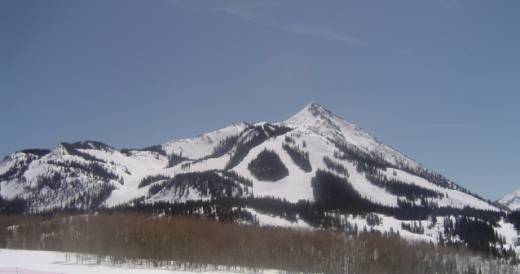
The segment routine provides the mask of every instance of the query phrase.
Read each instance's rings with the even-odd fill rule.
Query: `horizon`
[[[0,120],[4,128],[0,141],[0,157],[28,148],[53,148],[61,142],[95,140],[120,148],[138,148],[166,142],[172,139],[193,137],[238,122],[284,121],[311,102],[316,102],[346,120],[359,126],[383,143],[485,198],[495,200],[520,188],[517,171],[520,161],[515,152],[520,151],[519,101],[520,45],[520,35],[515,27],[520,21],[516,15],[520,3],[512,1],[493,3],[482,1],[434,1],[418,4],[413,1],[378,2],[378,8],[373,3],[332,1],[328,10],[311,1],[264,2],[240,1],[204,1],[164,0],[155,2],[110,0],[73,3],[65,1],[5,1],[0,4],[0,55],[4,61],[0,67]]]

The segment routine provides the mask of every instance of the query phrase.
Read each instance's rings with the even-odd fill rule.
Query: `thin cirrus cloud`
[[[487,127],[492,125],[492,123],[486,122],[462,122],[458,123],[437,123],[423,124],[419,126],[420,128],[429,129],[463,129],[480,128]]]
[[[323,29],[314,27],[308,27],[288,26],[284,26],[279,29],[286,31],[301,34],[325,38],[345,43],[351,45],[364,45],[364,42],[357,38],[356,37],[346,36],[327,29]]]
[[[280,31],[301,35],[309,36],[317,38],[330,40],[353,46],[362,46],[366,44],[360,39],[356,37],[345,35],[329,29],[314,26],[292,25],[281,25],[263,21],[259,19],[257,15],[255,15],[254,6],[250,6],[246,8],[238,5],[221,7],[209,6],[193,5],[188,2],[181,0],[170,0],[169,2],[183,8],[187,8],[205,10],[224,13],[250,23]]]

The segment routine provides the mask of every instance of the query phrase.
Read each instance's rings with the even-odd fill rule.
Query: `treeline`
[[[520,231],[520,210],[516,210],[509,213],[507,219],[508,217],[509,222],[511,222],[514,226],[516,230]]]
[[[312,171],[312,167],[309,158],[309,153],[299,148],[299,146],[294,145],[290,145],[286,143],[283,143],[282,147],[287,153],[291,158],[294,163],[301,169],[307,173]],[[289,140],[293,140],[289,138],[291,137],[286,137],[286,141]]]
[[[98,162],[104,162],[104,161],[87,153],[86,153],[79,150],[77,149],[83,149],[85,144],[79,143],[70,144],[68,143],[60,143],[60,145],[68,154],[72,155],[77,156],[84,159],[84,160]]]
[[[133,153],[141,151],[142,153],[143,151],[155,153],[157,158],[159,155],[163,156],[167,156],[167,154],[163,149],[161,145],[154,145],[152,146],[147,147],[143,148],[133,149],[124,148],[119,150],[121,153],[126,155],[127,156],[131,156]]]
[[[62,161],[48,160],[47,163],[61,168],[61,170],[68,174],[82,174],[93,177],[95,179],[104,181],[115,180],[122,184],[124,183],[123,179],[112,172],[108,170],[104,167],[98,162],[93,162],[83,163],[75,161],[69,160]]]
[[[384,189],[388,192],[398,196],[403,196],[412,201],[420,199],[424,201],[428,198],[438,198],[436,199],[444,198],[444,194],[433,190],[418,186],[414,184],[406,183],[393,178],[388,178],[381,174],[367,174],[366,177],[369,182]]]
[[[182,152],[179,154],[172,153],[172,154],[168,156],[168,167],[173,167],[183,162],[191,160],[187,158],[182,156]]]
[[[293,203],[284,200],[266,197],[262,198],[253,198],[229,199],[209,201],[191,201],[184,203],[167,203],[163,202],[149,203],[134,201],[131,206],[122,205],[114,208],[106,209],[100,209],[100,212],[112,213],[121,212],[134,212],[150,214],[165,214],[175,216],[189,216],[202,218],[208,220],[226,220],[241,223],[255,224],[257,221],[244,209],[249,208],[268,215],[280,217],[290,221],[302,220],[311,226],[316,228],[357,233],[379,223],[377,216],[372,212],[378,212],[390,216],[399,217],[402,210],[374,205],[354,194],[345,195],[344,185],[336,178],[318,178],[330,180],[322,189],[318,190],[318,199],[316,203],[305,201]],[[432,220],[430,225],[435,225],[436,216],[454,216],[456,222],[451,222],[451,217],[445,217],[445,233],[440,240],[441,244],[452,246],[466,247],[475,252],[487,256],[513,259],[514,255],[504,244],[504,240],[497,236],[494,229],[498,224],[499,218],[486,217],[485,212],[480,212],[469,209],[447,209],[443,208],[443,212],[428,211],[423,219],[400,218],[404,221]],[[359,227],[350,223],[346,215],[365,216],[369,227]],[[408,227],[406,223],[402,228],[418,234],[424,234],[424,227]],[[465,217],[479,225],[478,229],[473,230],[462,222]],[[491,237],[484,236],[478,239],[473,236],[475,231]],[[412,206],[408,211],[413,213],[414,209]],[[324,172],[323,176],[331,176]],[[339,196],[343,199],[338,202]],[[337,198],[331,195],[339,195]],[[487,233],[492,230],[492,234]]]
[[[374,151],[366,151],[348,143],[334,141],[336,140],[329,139],[335,146],[337,150],[334,153],[334,157],[341,160],[347,160],[353,163],[358,171],[366,174],[367,175],[379,176],[380,170],[385,170],[388,168],[400,169],[408,173],[422,178],[441,187],[460,191],[466,193],[489,203],[493,203],[492,201],[486,200],[477,194],[470,191],[460,186],[455,184],[440,174],[420,166],[412,166],[404,159],[396,159],[396,163],[391,163],[386,159],[384,154]]]
[[[338,173],[339,174],[344,176],[348,178],[349,176],[348,170],[347,170],[345,166],[344,166],[340,163],[336,161],[335,161],[327,156],[323,156],[323,161],[328,169],[332,170]]]
[[[113,150],[114,148],[104,143],[98,141],[94,141],[88,140],[86,141],[81,141],[70,144],[65,144],[69,147],[75,149],[93,149],[107,151]],[[62,145],[64,144],[63,142]]]
[[[250,190],[251,182],[232,172],[226,172],[224,177],[220,175],[215,171],[207,171],[203,172],[195,172],[179,174],[172,178],[166,177],[148,177],[143,180],[144,184],[158,182],[157,184],[152,184],[148,190],[148,196],[152,197],[160,192],[169,194],[168,198],[182,198],[188,196],[190,191],[197,191],[200,196],[205,197],[209,197],[212,199],[220,199],[249,196]]]
[[[158,182],[169,179],[170,177],[162,175],[150,175],[152,176],[147,176],[141,179],[140,184],[139,182],[138,188],[142,188],[152,184]]]
[[[32,154],[37,156],[41,158],[42,157],[52,152],[48,149],[26,149],[24,150],[19,151],[26,154]]]
[[[222,140],[214,147],[213,152],[209,155],[201,159],[217,158],[222,156],[231,151],[233,147],[237,144],[239,136],[240,135],[231,135],[233,136],[229,136]]]
[[[20,214],[26,212],[26,211],[28,207],[27,203],[24,199],[20,197],[16,197],[12,199],[6,199],[0,196],[0,214]]]
[[[37,154],[23,152],[21,153],[25,153],[26,158],[23,158],[16,160],[12,166],[6,171],[1,174],[0,175],[0,181],[8,181],[16,179],[18,180],[25,181],[25,177],[23,177],[23,175],[28,168],[31,162],[41,157]],[[4,160],[6,160],[10,157],[14,157],[12,155],[8,155]]]
[[[245,130],[241,134],[235,144],[234,151],[231,156],[229,161],[227,164],[225,169],[227,170],[231,169],[239,164],[249,152],[253,148],[259,145],[268,139],[279,136],[291,131],[291,129],[287,127],[273,124],[265,123],[267,124],[250,126]]]
[[[477,250],[481,253],[487,255],[491,255],[495,257],[502,257],[516,261],[516,255],[513,249],[505,249],[505,239],[497,234],[497,233],[490,224],[485,221],[464,216],[457,216],[454,221],[450,218],[444,218],[444,228],[445,234],[449,237],[458,236],[467,246],[470,250]],[[491,242],[495,245],[490,245]]]
[[[403,161],[399,161],[395,164],[391,163],[385,159],[384,154],[374,151],[367,152],[353,145],[346,143],[342,143],[330,140],[338,150],[333,154],[336,158],[353,162],[359,172],[364,172],[368,174],[376,174],[378,170],[386,170],[386,168],[396,168],[425,179],[437,185],[445,188],[454,189],[471,194],[478,197],[478,196],[459,186],[454,184],[446,178],[444,176],[422,167],[412,167],[407,163]]]
[[[163,215],[154,215],[134,213],[119,213],[109,214],[104,213],[93,215],[59,215],[52,217],[0,215],[0,246],[4,248],[37,249],[96,254],[98,262],[107,261],[114,264],[129,263],[155,267],[206,271],[220,269],[255,271],[261,269],[277,269],[285,271],[309,273],[390,274],[397,273],[404,274],[429,273],[464,274],[492,273],[501,274],[517,273],[518,268],[495,260],[472,260],[473,256],[465,251],[446,247],[439,247],[425,243],[410,243],[396,236],[373,233],[343,233],[328,231],[314,231],[246,226],[242,226],[231,223],[207,221]]]
[[[370,208],[377,206],[361,196],[353,187],[346,178],[340,177],[334,174],[321,170],[317,170],[316,173],[311,182],[313,190],[313,195],[317,206],[324,210],[343,209],[353,212],[365,212],[363,211],[371,212]]]

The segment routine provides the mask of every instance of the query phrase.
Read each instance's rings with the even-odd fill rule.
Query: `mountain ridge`
[[[520,209],[520,189],[517,189],[512,192],[505,195],[497,201],[497,203],[506,207],[511,210],[515,211]]]
[[[397,233],[406,238],[435,242],[472,243],[465,236],[467,232],[465,225],[472,222],[484,229],[482,233],[495,232],[488,238],[490,249],[505,245],[516,249],[516,232],[503,210],[381,142],[358,126],[348,122],[316,103],[311,103],[285,121],[253,123],[240,122],[191,138],[173,139],[162,144],[140,149],[118,149],[98,141],[83,141],[72,143],[61,143],[52,150],[23,150],[7,156],[0,164],[0,211],[26,213],[55,212],[65,210],[93,211],[106,210],[143,210],[147,212],[169,212],[212,219],[278,225],[355,230],[365,227],[383,233]]]
[[[334,146],[333,151],[342,148],[347,151],[354,149],[356,153],[363,153],[365,157],[376,157],[384,165],[404,169],[409,173],[419,173],[415,175],[427,173],[442,179],[443,186],[466,192],[466,190],[447,179],[430,170],[398,151],[384,144],[358,126],[347,121],[313,101],[286,121],[271,123],[266,122],[253,124],[245,122],[238,122],[217,130],[191,138],[173,139],[162,144],[141,149],[117,149],[102,142],[88,140],[71,143],[60,143],[54,150],[23,150],[14,154],[28,152],[29,154],[39,152],[37,161],[52,153],[56,157],[71,158],[78,157],[84,160],[100,163],[111,160],[107,153],[123,161],[120,154],[126,154],[130,156],[141,157],[145,154],[149,157],[155,158],[157,164],[154,168],[148,167],[148,171],[168,170],[172,168],[176,171],[161,174],[173,176],[180,171],[174,166],[184,162],[184,170],[188,167],[202,162],[217,169],[234,169],[230,162],[237,153],[249,153],[248,148],[243,152],[235,143],[246,143],[255,138],[263,139],[256,146],[263,142],[270,145],[271,139],[281,127],[287,129],[280,134],[285,136],[291,131],[299,137],[308,136],[310,140],[317,142],[317,145]],[[239,166],[239,173],[248,173],[246,168]],[[142,174],[153,175],[142,168],[138,168]],[[129,178],[130,185],[135,185],[136,178]],[[116,193],[118,188],[127,188],[116,185]],[[283,163],[292,162],[287,158]],[[238,158],[248,156],[240,154]],[[316,162],[315,166],[324,166]],[[303,195],[303,198],[309,198],[309,195]],[[332,158],[334,152],[327,156]],[[165,156],[168,160],[168,164],[165,163]],[[194,170],[202,171],[203,167]],[[117,165],[110,169],[118,169]],[[318,162],[323,159],[313,159]],[[29,162],[33,160],[31,155]]]

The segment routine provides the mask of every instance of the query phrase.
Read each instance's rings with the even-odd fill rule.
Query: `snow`
[[[89,154],[110,164],[111,171],[124,179],[124,185],[116,184],[116,188],[105,203],[108,206],[114,206],[145,195],[147,190],[148,189],[139,189],[138,186],[143,178],[151,174],[157,174],[167,167],[168,163],[168,159],[164,156],[154,152],[146,151],[131,151],[129,156],[118,151],[111,151],[88,149],[80,149],[79,151]]]
[[[333,139],[339,141],[351,144],[367,152],[377,152],[383,156],[388,161],[395,164],[400,162],[406,164],[411,167],[418,167],[419,164],[403,155],[397,151],[381,143],[377,139],[361,129],[359,126],[348,122],[316,103],[311,103],[299,112],[287,120],[281,123],[290,127],[301,128],[306,128],[319,134]]]
[[[251,273],[247,271],[240,272],[218,271],[186,271],[155,268],[147,268],[137,265],[120,265],[114,266],[107,264],[97,264],[94,258],[86,262],[82,262],[73,254],[69,254],[61,252],[43,251],[21,250],[0,249],[0,273],[5,274],[97,274],[99,273],[108,274],[183,274],[196,273],[201,274],[218,273],[222,274],[231,273]],[[271,270],[265,270],[257,272],[269,274],[280,273],[279,271]]]
[[[165,189],[156,194],[149,199],[148,198],[148,202],[172,202],[181,203],[189,201],[209,201],[212,197],[203,195],[200,191],[189,186],[186,190],[181,192],[177,189]]]
[[[448,196],[439,200],[434,200],[441,207],[447,207],[462,208],[466,206],[472,207],[478,209],[488,210],[499,211],[499,209],[493,206],[488,203],[466,193],[456,190],[449,189],[443,188],[434,184],[423,178],[413,175],[401,170],[391,168],[387,168],[386,171],[382,171],[382,173],[391,179],[395,179],[402,182],[418,186],[424,188],[436,191],[440,193],[446,193]]]
[[[374,203],[391,207],[398,207],[397,197],[387,192],[383,189],[369,182],[363,174],[357,171],[353,164],[349,162],[343,161],[344,166],[347,168],[350,175],[349,180],[354,188],[355,190],[359,192],[361,196],[369,200]]]
[[[253,181],[253,192],[256,197],[277,197],[286,199],[291,202],[296,202],[301,199],[308,200],[313,200],[313,194],[311,184],[311,178],[310,174],[304,172],[299,167],[295,165],[289,155],[283,150],[282,145],[284,139],[283,135],[275,138],[271,138],[251,150],[241,163],[231,170]],[[289,175],[275,182],[268,182],[257,180],[251,173],[248,168],[249,163],[257,157],[264,149],[272,150],[276,152],[289,171]]]
[[[364,227],[369,231],[389,232],[393,231],[394,233],[398,232],[401,237],[410,241],[429,242],[438,243],[438,229],[442,228],[442,218],[438,218],[437,224],[433,229],[428,229],[429,221],[415,221],[418,226],[420,223],[424,229],[424,234],[413,233],[409,231],[402,228],[402,223],[409,224],[413,224],[414,221],[410,221],[404,220],[399,220],[393,217],[382,215],[384,214],[374,214],[379,217],[381,221],[379,225],[370,226],[367,224],[366,217],[349,215],[345,216],[347,221],[352,225],[357,225],[359,231],[363,231]]]
[[[0,162],[0,175],[2,175],[7,172],[10,168],[14,166],[15,162],[16,161],[2,161],[4,162]]]
[[[162,145],[162,147],[168,155],[175,154],[180,155],[189,159],[198,159],[210,155],[215,147],[225,138],[237,135],[246,128],[249,124],[241,122],[242,123],[236,123],[224,128],[193,138],[179,139],[170,141]]]
[[[328,170],[323,161],[324,155],[332,159],[336,149],[330,140],[348,143],[368,152],[376,152],[391,162],[401,162],[413,167],[419,164],[378,141],[355,125],[345,121],[317,104],[310,104],[294,116],[279,124],[291,127],[293,130],[281,136],[270,138],[250,151],[245,158],[232,170],[253,181],[252,194],[257,197],[277,197],[293,202],[300,200],[313,200],[311,180],[318,169]],[[211,154],[220,141],[232,136],[238,136],[242,139],[249,139],[254,132],[245,130],[251,125],[244,123],[239,123],[190,139],[173,140],[162,145],[167,154],[176,153],[191,159],[183,163],[190,163],[188,168],[178,165],[168,168],[168,157],[155,152],[149,151],[132,151],[125,153],[112,149],[77,149],[103,161],[102,166],[124,180],[124,185],[114,181],[115,190],[105,202],[106,206],[113,206],[147,195],[148,187],[138,188],[139,184],[144,177],[158,175],[173,177],[178,174],[189,172],[199,172],[211,170],[223,170],[231,157],[229,153],[217,158],[200,159]],[[10,198],[23,193],[26,186],[32,187],[36,182],[38,176],[49,174],[54,171],[60,171],[61,168],[49,163],[53,161],[60,162],[73,161],[89,165],[89,161],[77,156],[68,154],[61,144],[49,154],[31,163],[24,174],[25,182],[1,182],[0,195]],[[488,203],[463,192],[439,187],[424,179],[401,170],[388,168],[384,173],[389,177],[393,177],[407,183],[413,184],[447,194],[445,198],[431,200],[441,206],[450,206],[460,208],[467,206],[482,209],[499,210]],[[265,148],[276,152],[289,170],[290,175],[276,182],[266,182],[255,179],[248,169],[248,165]],[[365,174],[358,172],[352,162],[335,159],[347,168],[350,175],[348,179],[356,191],[365,198],[375,203],[396,208],[398,197],[373,184],[366,179]],[[290,136],[303,148],[301,144],[305,142],[313,172],[306,173],[298,167],[282,147],[285,136]],[[17,162],[24,161],[28,156],[23,153],[16,153],[0,164],[0,171],[6,170]],[[181,202],[187,199],[206,199],[210,197],[197,197],[197,193],[190,192],[190,196],[153,197],[156,199]],[[79,177],[86,184],[90,183],[91,178]],[[269,126],[264,121],[255,125]]]
[[[348,143],[364,151],[377,153],[391,163],[401,163],[411,167],[419,167],[419,164],[393,149],[383,144],[354,124],[345,121],[340,117],[316,104],[310,104],[287,120],[276,124],[291,127],[292,131],[280,136],[270,138],[252,149],[232,170],[253,182],[252,195],[256,197],[272,197],[284,199],[290,202],[314,199],[311,181],[318,169],[336,172],[327,168],[323,161],[324,156],[334,159],[335,146],[331,141]],[[133,150],[128,153],[122,153],[115,149],[96,149],[91,144],[89,149],[77,149],[102,161],[101,166],[123,179],[124,184],[113,181],[115,188],[104,205],[113,206],[147,195],[149,186],[141,188],[137,187],[142,179],[148,176],[161,175],[172,177],[182,173],[215,170],[223,170],[230,159],[230,153],[214,158],[202,159],[213,153],[215,148],[221,141],[233,136],[239,136],[243,141],[252,138],[256,131],[247,129],[252,125],[245,123],[238,123],[194,138],[174,140],[161,145],[168,155],[174,153],[190,159],[182,163],[190,163],[188,169],[181,164],[168,168],[168,157],[157,152]],[[73,161],[86,165],[92,162],[87,159],[68,154],[63,146],[59,145],[50,153],[32,162],[25,172],[22,180],[0,181],[0,196],[10,198],[24,193],[36,183],[38,176],[62,171],[63,168],[51,163]],[[474,208],[490,210],[500,210],[487,202],[461,191],[440,187],[425,179],[398,169],[388,168],[380,171],[390,178],[446,194],[444,198],[431,198],[430,201],[439,205],[460,208],[467,206]],[[349,174],[347,179],[361,196],[375,203],[391,207],[397,207],[398,197],[369,182],[364,173],[358,171],[351,161],[335,159],[347,169]],[[264,148],[275,151],[288,169],[290,175],[275,182],[258,181],[248,169],[248,165]],[[307,173],[300,169],[282,147],[286,136],[290,136],[300,148],[308,152],[312,171]],[[199,192],[190,189],[189,194],[182,195],[166,191],[152,197],[148,201],[160,201],[180,202],[191,200],[206,200],[212,197],[202,197]],[[0,174],[13,166],[27,162],[29,156],[24,153],[15,153],[0,162]],[[98,182],[84,175],[67,177],[67,183],[77,180],[87,189]],[[513,208],[520,207],[520,190],[505,197],[501,201]],[[65,192],[41,207],[59,206],[61,199],[70,199]],[[268,122],[254,124],[260,126],[269,126]],[[266,223],[276,221],[263,216]],[[50,191],[50,189],[43,189],[42,194]]]
[[[227,154],[217,158],[212,158],[201,160],[195,160],[197,161],[189,160],[182,163],[190,163],[189,167],[183,168],[181,164],[176,165],[173,167],[162,170],[160,174],[173,177],[177,174],[191,172],[201,172],[211,170],[220,170],[224,169],[231,155]]]
[[[260,226],[272,226],[276,227],[295,228],[312,229],[312,227],[310,226],[304,221],[300,219],[297,219],[296,222],[292,222],[283,218],[277,216],[273,216],[259,212],[259,211],[251,208],[247,208],[245,209],[256,217],[258,221]]]
[[[241,162],[231,170],[252,181],[251,194],[256,197],[273,197],[295,202],[302,200],[314,201],[313,189],[311,182],[317,170],[326,170],[344,178],[345,176],[327,168],[322,159],[326,156],[342,164],[348,171],[349,175],[347,179],[355,190],[363,197],[375,203],[390,207],[397,207],[397,201],[401,198],[369,182],[364,173],[358,172],[352,161],[335,159],[334,154],[336,148],[332,142],[343,142],[354,146],[366,152],[374,152],[397,166],[403,164],[411,168],[420,167],[418,163],[390,147],[383,144],[357,126],[346,121],[316,104],[310,104],[301,111],[287,120],[276,124],[293,128],[289,133],[275,137],[269,138],[259,145],[251,149]],[[209,200],[213,197],[203,196],[198,190],[190,188],[188,192],[178,193],[172,190],[164,190],[151,197],[147,197],[149,186],[138,188],[142,179],[148,176],[159,175],[170,177],[189,172],[200,172],[212,170],[223,170],[230,159],[231,152],[219,157],[204,159],[208,155],[212,154],[216,146],[228,137],[239,136],[241,141],[253,138],[257,131],[247,129],[252,125],[245,123],[238,123],[194,138],[174,140],[161,145],[168,155],[182,153],[183,157],[190,158],[182,163],[190,163],[189,168],[179,164],[173,167],[168,167],[168,156],[152,151],[131,150],[127,154],[114,149],[97,149],[92,145],[87,149],[77,150],[101,160],[98,164],[123,179],[124,185],[112,180],[115,189],[105,202],[105,206],[113,206],[127,202],[140,197],[146,197],[147,202],[159,201],[180,202],[195,200]],[[12,167],[27,167],[22,178],[9,181],[0,181],[0,195],[4,198],[13,198],[19,195],[34,195],[30,191],[36,184],[38,176],[51,174],[55,172],[63,172],[63,168],[52,163],[72,161],[86,165],[93,161],[67,153],[63,145],[58,145],[52,152],[38,159],[34,156],[19,152],[11,155],[0,162],[0,175],[6,172]],[[389,168],[379,171],[385,176],[410,184],[445,194],[444,198],[428,198],[441,207],[462,208],[466,206],[478,209],[500,211],[489,203],[462,191],[439,186],[425,179],[396,168]],[[412,220],[398,220],[392,217],[377,214],[382,220],[381,224],[369,227],[364,216],[344,216],[349,223],[358,225],[360,230],[364,227],[383,232],[398,231],[404,239],[437,242],[439,233],[443,232],[443,217],[437,217],[435,226],[431,226],[431,222],[421,221],[425,234],[418,234],[402,229],[402,223],[411,224]],[[265,148],[276,152],[289,171],[289,175],[275,182],[258,181],[248,169],[248,165]],[[0,267],[24,267],[33,270],[78,273],[94,273],[89,271],[94,268],[101,273],[129,273],[128,269],[122,270],[106,266],[94,266],[49,264],[66,268],[48,268],[37,265],[9,265],[4,262],[17,262],[6,257],[13,251],[0,252]],[[309,158],[312,168],[312,172],[305,172],[298,167],[283,148],[286,136],[291,137],[301,149],[309,153]],[[294,222],[249,208],[245,209],[255,215],[262,226],[277,226],[295,228],[311,228],[308,224],[301,220]],[[74,198],[74,189],[66,189],[53,196],[52,189],[44,188],[38,193],[41,197],[47,194],[54,198],[41,205],[42,209],[58,206]],[[520,246],[516,246],[518,235],[512,224],[502,220],[495,230],[506,239],[508,245],[514,248],[520,254]],[[68,184],[78,180],[86,191],[99,182],[83,174],[72,174],[64,180]],[[520,189],[502,198],[499,202],[513,210],[520,209]],[[55,253],[26,254],[26,255],[58,262],[63,262],[63,254]],[[147,273],[158,273],[164,270],[147,270]],[[258,126],[269,126],[268,122],[254,124]]]
[[[398,232],[401,237],[412,242],[424,242],[439,243],[439,234],[444,232],[444,217],[436,217],[434,226],[430,220],[400,220],[393,217],[382,214],[373,214],[380,218],[380,223],[372,226],[368,224],[366,216],[347,214],[338,214],[341,220],[348,223],[352,226],[357,226],[358,232],[362,232],[365,228],[368,231],[377,231],[383,233]],[[254,215],[258,220],[260,226],[270,226],[305,229],[315,229],[299,218],[295,223],[277,216],[272,216],[251,208],[246,208],[246,210]],[[504,235],[508,243],[514,243],[517,237],[514,229],[511,224],[500,222],[501,226],[497,231],[500,235]],[[402,228],[402,224],[415,225],[420,226],[425,230],[422,234],[411,232]],[[332,213],[334,216],[336,213]]]
[[[253,181],[253,193],[255,197],[276,197],[284,199],[291,202],[296,202],[300,200],[314,201],[313,191],[311,183],[312,178],[318,169],[326,170],[323,160],[324,155],[332,158],[334,152],[334,148],[326,138],[306,129],[297,129],[275,138],[270,138],[260,145],[252,149],[242,162],[232,170]],[[257,157],[260,152],[265,149],[272,150],[276,152],[289,171],[289,176],[275,182],[268,182],[257,180],[251,173],[248,168],[249,163]],[[380,188],[369,183],[363,175],[357,172],[353,164],[343,160],[342,163],[348,169],[350,176],[349,180],[356,191],[357,191],[364,197],[376,203],[393,207],[397,207],[397,198]],[[298,144],[307,143],[306,148],[301,148],[309,152],[309,158],[312,168],[312,173],[307,173],[302,170],[295,164],[287,153],[282,147],[285,136],[291,136]]]
[[[11,199],[15,197],[20,193],[23,191],[23,190],[18,182],[14,181],[6,181],[8,182],[3,182],[1,183],[0,192],[0,196],[7,199]]]
[[[514,249],[517,254],[520,254],[520,242],[518,232],[514,227],[514,225],[510,223],[505,222],[503,219],[499,221],[499,227],[495,228],[496,232],[501,236],[503,236],[507,244],[507,247],[510,247]]]
[[[517,190],[511,193],[506,195],[498,201],[501,204],[506,206],[511,210],[519,210],[520,208],[520,189],[517,189]]]

